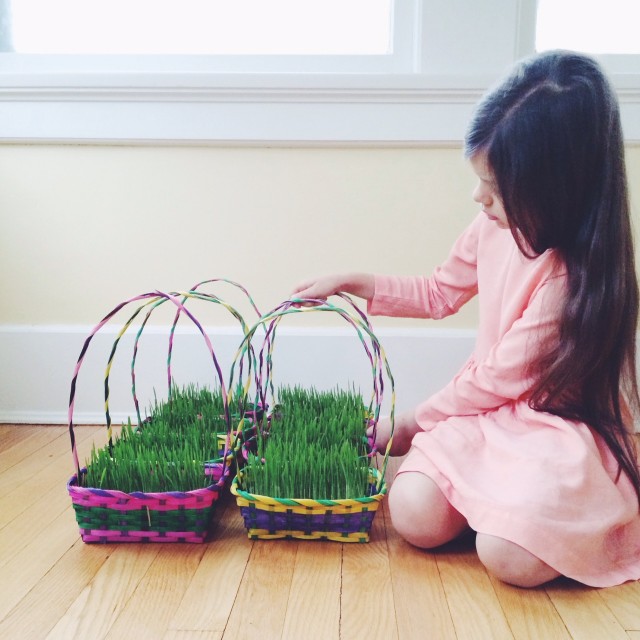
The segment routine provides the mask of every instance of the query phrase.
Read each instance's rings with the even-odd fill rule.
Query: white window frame
[[[0,54],[0,143],[216,144],[345,145],[355,144],[396,145],[460,144],[474,105],[485,90],[519,58],[533,52],[536,0],[397,0],[394,25],[395,55],[391,59],[353,56],[347,58],[151,56],[48,56]],[[611,73],[620,96],[626,140],[640,142],[640,73]]]

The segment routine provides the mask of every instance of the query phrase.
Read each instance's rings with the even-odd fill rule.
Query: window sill
[[[423,74],[305,74],[99,73],[20,74],[0,72],[0,143],[140,144],[353,145],[365,144],[414,146],[460,144],[475,104],[495,77],[432,76]],[[619,94],[626,140],[630,143],[640,143],[640,74],[615,74],[613,80]]]

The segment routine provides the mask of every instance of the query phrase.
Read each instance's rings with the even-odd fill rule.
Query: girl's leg
[[[409,471],[398,474],[393,481],[388,498],[392,523],[400,535],[413,545],[422,548],[432,548],[437,547],[456,538],[468,528],[467,520],[450,504],[434,481],[420,472]]]
[[[447,500],[434,481],[420,472],[403,472],[395,477],[388,498],[392,523],[400,535],[413,545],[422,548],[435,548],[456,538],[468,528],[467,521]],[[557,571],[517,544],[495,536],[479,533],[476,537],[476,547],[479,558],[489,572],[502,581],[520,587],[536,587],[560,576]]]
[[[489,572],[502,581],[520,587],[533,587],[538,586],[560,576],[558,572],[538,558],[518,545],[504,539],[491,535],[478,533],[476,537],[476,546],[479,558]]]

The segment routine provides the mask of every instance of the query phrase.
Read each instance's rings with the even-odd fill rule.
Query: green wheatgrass
[[[129,493],[136,491],[148,492],[189,491],[208,486],[212,480],[204,473],[204,462],[219,457],[218,434],[227,432],[222,395],[220,389],[211,390],[192,385],[179,389],[174,386],[170,400],[162,403],[155,399],[149,410],[149,416],[140,428],[132,426],[131,421],[124,425],[120,434],[114,438],[112,446],[108,445],[98,449],[94,446],[87,464],[87,472],[83,479],[83,486],[117,490]]]
[[[365,429],[366,423],[366,412],[361,395],[352,390],[339,390],[321,391],[297,387],[284,387],[278,390],[279,402],[272,412],[268,433],[258,437],[257,455],[250,455],[241,486],[249,493],[283,498],[336,499],[351,499],[366,496],[369,492],[369,475]]]

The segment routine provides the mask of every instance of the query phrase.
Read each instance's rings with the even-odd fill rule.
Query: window
[[[556,6],[563,0],[323,0],[43,0],[0,0],[0,59],[0,141],[35,141],[149,143],[162,142],[240,144],[460,144],[473,108],[483,92],[519,58],[536,50],[536,10],[540,3],[540,27],[545,3]],[[640,63],[613,78],[620,92],[627,138],[640,141]],[[249,35],[213,44],[214,9],[236,8],[228,24]],[[36,25],[46,26],[46,33],[27,32],[27,7],[38,8]],[[59,37],[64,26],[51,26],[72,11],[74,35]],[[274,37],[276,26],[267,27],[268,22],[290,25],[294,15],[298,26]],[[186,41],[176,27],[191,23],[195,31]],[[67,48],[75,35],[83,54],[73,54]],[[116,40],[111,35],[119,29],[118,54],[106,53]],[[106,11],[127,15],[126,21],[112,22]],[[261,31],[250,31],[248,14]],[[86,17],[86,27],[77,27],[80,14]],[[138,36],[141,31],[149,36],[144,47]],[[272,11],[258,14],[268,5]]]
[[[536,50],[541,51],[558,48],[571,49],[593,54],[640,54],[640,40],[638,36],[638,21],[640,17],[638,0],[608,0],[604,2],[597,0],[538,0],[538,8],[536,38]]]
[[[640,41],[637,35],[639,12],[638,0],[542,0],[538,0],[536,32],[536,50],[541,51],[558,48],[570,49],[585,52],[597,58],[612,78],[614,86],[618,89],[625,135],[628,140],[640,141]]]
[[[153,72],[159,68],[172,72],[266,73],[279,72],[396,72],[410,64],[407,53],[413,43],[394,36],[394,29],[406,32],[401,11],[394,10],[394,0],[55,0],[0,0],[0,24],[4,25],[0,50],[21,55],[14,61],[25,71],[37,68],[56,73],[72,70]]]
[[[391,48],[392,0],[57,0],[21,0],[10,5],[11,47],[16,52],[26,54],[117,54],[236,55],[388,55]]]

